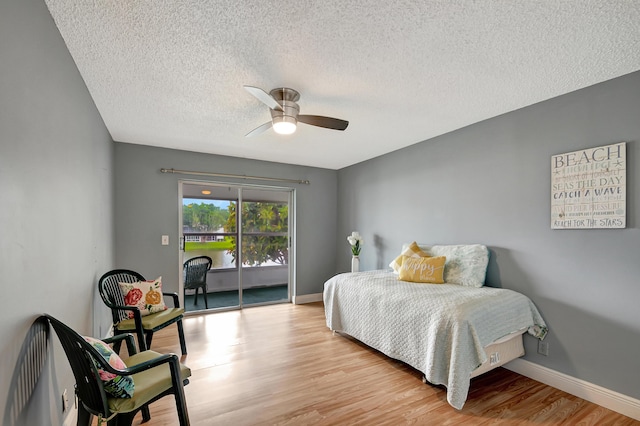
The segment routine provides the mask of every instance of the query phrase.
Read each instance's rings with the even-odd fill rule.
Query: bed
[[[323,296],[327,326],[333,331],[347,334],[392,358],[405,362],[423,373],[426,381],[433,384],[446,386],[448,404],[460,410],[466,401],[471,378],[497,367],[524,354],[522,339],[523,332],[543,340],[547,332],[546,324],[530,299],[516,291],[483,286],[489,257],[487,247],[479,245],[429,246],[413,244],[404,246],[400,256],[391,263],[392,270],[385,270],[338,274],[325,283]],[[401,279],[402,264],[396,269],[398,259],[407,266],[409,257],[441,257],[446,253],[441,284],[409,282]]]

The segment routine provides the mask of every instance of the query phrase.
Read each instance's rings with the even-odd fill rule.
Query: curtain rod
[[[263,177],[242,175],[219,173],[202,172],[194,171],[177,170],[172,168],[170,169],[163,168],[160,169],[161,173],[183,174],[190,175],[233,178],[244,179],[262,180],[280,182],[295,183],[309,185],[311,181],[307,180],[301,180],[289,179],[277,178]]]

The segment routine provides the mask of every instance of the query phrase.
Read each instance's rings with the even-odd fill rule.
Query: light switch
[[[169,245],[169,236],[167,235],[162,235],[162,245]]]

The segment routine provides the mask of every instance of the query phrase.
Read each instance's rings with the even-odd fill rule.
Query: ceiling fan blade
[[[348,127],[349,122],[344,120],[328,117],[312,115],[298,115],[297,119],[300,122],[311,125],[326,128],[343,131]]]
[[[263,124],[252,130],[244,136],[246,137],[250,137],[255,136],[262,133],[272,127],[272,122],[270,121]]]
[[[281,105],[271,96],[263,90],[259,88],[251,86],[246,86],[245,84],[244,88],[251,94],[270,108],[276,110],[282,111],[283,109]]]

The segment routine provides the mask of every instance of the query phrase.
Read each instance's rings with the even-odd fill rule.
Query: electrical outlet
[[[542,355],[547,356],[549,355],[549,346],[548,342],[544,342],[540,340],[538,343],[538,353]]]
[[[62,394],[62,411],[63,413],[67,412],[67,411],[69,407],[69,403],[67,389],[65,389]]]

